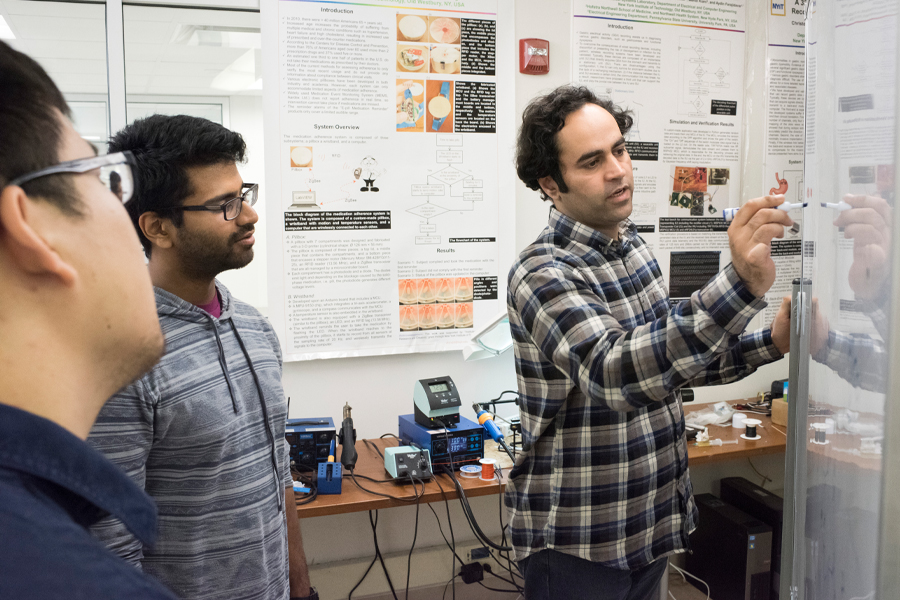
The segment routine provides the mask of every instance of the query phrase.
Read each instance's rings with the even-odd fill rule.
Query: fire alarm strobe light
[[[546,40],[534,38],[519,39],[520,68],[520,73],[526,74],[537,75],[549,73],[549,42]]]

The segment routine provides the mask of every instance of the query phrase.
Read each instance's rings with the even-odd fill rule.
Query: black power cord
[[[375,548],[375,555],[372,561],[358,582],[351,590],[348,596],[348,600],[352,600],[352,595],[363,582],[370,572],[376,561],[380,561],[392,594],[395,600],[399,600],[394,589],[393,585],[381,554],[377,538],[377,533],[378,511],[374,510],[374,520],[373,517],[373,511],[368,511],[370,524],[372,529]]]
[[[494,576],[510,583],[518,589],[519,593],[524,594],[524,588],[514,581],[517,576],[523,581],[524,586],[524,579],[518,569],[513,570],[513,565],[508,552],[505,557],[503,552],[498,552],[499,556],[505,559],[507,564],[505,565],[496,558],[493,553],[489,551],[490,555],[499,566],[509,572],[511,580],[507,580],[496,573],[492,573]],[[501,526],[501,545],[506,546],[506,531],[508,524],[503,524],[503,494],[498,494],[498,521]],[[499,466],[495,471],[495,478],[497,479],[498,485],[502,483],[501,469]]]
[[[434,477],[434,480],[437,484],[441,492],[442,497],[444,501],[448,520],[448,530],[449,528],[452,544],[451,549],[453,556],[453,561],[451,573],[455,573],[455,568],[456,560],[458,559],[461,565],[465,562],[458,557],[456,550],[455,539],[453,530],[448,498],[443,487],[437,477]],[[449,583],[452,583],[453,594],[452,597],[455,600],[455,582],[456,574],[451,579]],[[440,522],[438,518],[439,530],[440,528]],[[446,588],[445,586],[444,595],[446,594]],[[436,519],[438,515],[435,513]]]
[[[512,551],[512,547],[499,545],[492,541],[480,528],[475,518],[468,501],[465,491],[453,472],[445,469],[445,473],[449,475],[456,489],[459,500],[471,528],[477,539],[494,549],[504,552]]]
[[[411,560],[414,548],[416,543],[418,527],[420,502],[419,501],[420,495],[416,495],[416,513],[413,539],[408,556],[407,567],[406,592],[405,600],[408,600],[411,569]],[[415,488],[417,480],[422,486],[422,495],[424,495],[425,487],[425,482],[414,478],[410,473],[409,477]]]
[[[292,480],[298,482],[311,490],[299,499],[295,491],[295,500],[297,506],[305,505],[314,501],[318,495],[316,479],[311,475],[305,475],[299,471],[301,468],[309,471],[315,474],[315,470],[305,465],[295,464],[291,469]]]
[[[408,598],[411,570],[411,559],[417,539],[420,501],[426,490],[424,481],[409,476],[415,491],[413,497],[401,497],[369,490],[361,485],[357,478],[377,483],[394,482],[394,479],[378,479],[355,473],[353,469],[349,469],[349,477],[359,489],[371,494],[401,501],[416,503],[416,514],[413,540],[408,554],[407,565],[406,599]],[[502,553],[512,551],[506,545],[506,527],[502,521],[502,494],[499,501],[502,545],[498,546],[485,535],[478,525],[463,488],[453,472],[454,462],[449,450],[449,430],[445,427],[445,438],[448,443],[451,469],[443,468],[456,488],[461,505],[472,530],[478,540],[499,551],[501,555],[510,565],[512,561],[508,557],[503,557]],[[441,526],[440,519],[431,504],[427,505],[435,517],[442,537],[452,553],[453,564],[451,573],[455,573],[456,560],[462,565],[466,563],[457,553],[448,499],[445,490],[436,476],[434,480],[441,492],[445,504],[451,540],[448,541]],[[377,541],[377,528],[378,512],[376,509],[374,519],[370,510],[369,515],[376,550],[376,554],[361,578],[350,592],[347,600],[352,600],[352,594],[362,583],[370,572],[376,561],[380,561],[384,573],[394,598],[398,599]],[[511,580],[492,572],[489,567],[485,570],[501,580],[514,586],[516,590],[505,590],[491,587],[478,583],[491,591],[504,592],[523,591],[515,581],[516,574],[510,566],[506,566],[489,550],[490,557],[501,567],[510,572]],[[452,585],[455,600],[455,579],[460,576],[456,573],[447,583],[442,597],[446,597],[446,589]],[[364,439],[366,444],[383,458],[379,448],[369,441]],[[397,437],[392,434],[386,434],[380,437]],[[499,482],[500,471],[495,474]],[[421,493],[417,485],[421,483]]]
[[[380,562],[394,600],[399,600],[396,593],[391,579],[380,550],[377,538],[377,521],[373,521],[372,515],[372,511],[369,511],[369,518],[373,533],[373,538],[376,552],[376,556]]]

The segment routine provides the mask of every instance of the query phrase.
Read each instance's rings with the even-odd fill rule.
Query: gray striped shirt
[[[284,507],[285,488],[292,485],[284,435],[286,406],[281,380],[282,368],[279,342],[269,322],[254,308],[233,298],[225,287],[217,282],[222,308],[220,319],[175,296],[156,287],[156,304],[166,342],[165,356],[148,374],[114,395],[101,412],[88,441],[117,464],[156,501],[159,509],[159,536],[154,548],[144,547],[119,521],[107,518],[93,529],[96,536],[119,555],[155,576],[183,599],[288,599],[288,552]]]

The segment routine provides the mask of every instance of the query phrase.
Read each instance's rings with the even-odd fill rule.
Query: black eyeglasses
[[[135,182],[132,170],[135,161],[131,152],[126,151],[112,154],[64,162],[16,178],[7,185],[20,186],[36,179],[51,175],[65,173],[75,173],[82,174],[97,170],[100,181],[124,203],[128,201],[133,195],[135,187]]]
[[[174,207],[165,210],[201,211],[216,212],[222,211],[225,220],[230,221],[236,219],[241,213],[244,202],[253,207],[257,201],[259,184],[253,183],[244,183],[241,188],[241,195],[228,200],[221,204],[217,205],[211,205],[188,206]]]

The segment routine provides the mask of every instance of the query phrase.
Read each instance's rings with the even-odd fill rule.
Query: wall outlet
[[[487,562],[492,560],[490,556],[489,550],[490,549],[486,546],[479,547],[473,548],[467,552],[466,556],[469,563],[474,562]]]

